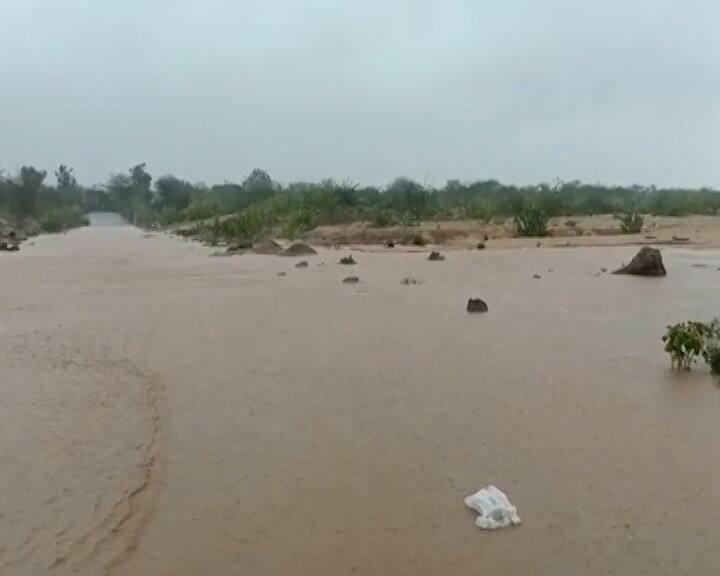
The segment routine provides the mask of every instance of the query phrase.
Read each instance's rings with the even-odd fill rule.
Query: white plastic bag
[[[465,498],[465,502],[466,506],[476,511],[479,515],[475,521],[476,526],[482,529],[490,530],[505,527],[511,525],[519,525],[521,520],[517,513],[516,507],[512,505],[506,495],[500,490],[493,485],[490,485]]]

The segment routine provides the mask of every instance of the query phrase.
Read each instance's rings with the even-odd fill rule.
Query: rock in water
[[[343,283],[350,284],[356,284],[360,282],[359,277],[355,276],[348,276],[342,280]]]
[[[278,254],[282,251],[282,247],[276,242],[271,239],[265,239],[255,242],[252,246],[252,252],[256,254],[267,255],[273,255]]]
[[[445,260],[445,256],[441,254],[442,253],[436,251],[432,251],[429,256],[428,259],[430,261],[441,261]]]
[[[486,303],[482,299],[478,298],[472,298],[468,300],[467,307],[467,312],[482,313],[488,311],[488,307]]]
[[[309,264],[307,261],[303,260],[304,261],[301,261],[296,264],[295,263],[295,268],[306,268],[310,265]]]
[[[343,257],[340,260],[340,264],[347,265],[352,265],[356,264],[356,262],[351,254],[347,256]]]
[[[476,247],[476,249],[481,250],[485,249],[485,247],[486,247],[484,242],[479,242]]]
[[[279,254],[285,256],[301,256],[314,255],[318,253],[311,247],[305,244],[301,243],[295,243],[290,246]]]
[[[613,272],[613,274],[627,274],[649,276],[666,276],[667,273],[663,263],[660,251],[656,249],[648,247],[642,247],[629,264]]]

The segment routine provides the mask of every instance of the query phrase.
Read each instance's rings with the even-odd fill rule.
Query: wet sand
[[[598,272],[629,260],[635,247],[450,251],[445,262],[427,262],[423,253],[357,253],[354,268],[336,264],[343,252],[324,250],[304,269],[294,269],[295,260],[269,256],[207,257],[212,249],[160,235],[147,238],[130,227],[93,227],[40,239],[17,254],[0,254],[0,459],[0,574],[247,575],[306,574],[499,574],[606,575],[715,574],[720,555],[720,392],[705,367],[674,375],[659,339],[667,322],[717,315],[720,251],[665,248],[667,279],[612,276]],[[523,526],[491,534],[477,530],[462,498],[491,481],[507,492],[523,519]],[[470,296],[484,297],[491,312],[473,317],[463,310]],[[345,286],[341,278],[357,273],[362,283]],[[410,274],[423,283],[404,287],[399,280]]]

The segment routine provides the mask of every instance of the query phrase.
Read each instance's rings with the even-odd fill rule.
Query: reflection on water
[[[120,214],[109,212],[92,212],[88,214],[90,226],[114,226],[127,225],[127,223]]]

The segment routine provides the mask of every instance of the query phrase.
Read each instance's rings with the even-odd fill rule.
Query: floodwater
[[[667,323],[719,314],[720,252],[665,249],[668,278],[635,278],[601,273],[631,258],[635,248],[537,249],[448,252],[445,262],[427,262],[425,253],[355,253],[356,267],[338,266],[341,251],[321,251],[306,269],[294,269],[294,260],[268,256],[208,257],[208,247],[122,226],[93,226],[63,235],[42,237],[16,254],[0,254],[0,574],[244,575],[447,574],[607,575],[716,574],[720,556],[720,391],[703,365],[688,373],[672,374],[660,338]],[[462,498],[490,482],[503,489],[519,509],[523,526],[494,533],[479,532]],[[464,303],[475,295],[489,302],[489,314],[467,315]],[[357,273],[362,283],[345,286],[341,278]],[[408,274],[421,281],[420,285],[400,285]]]

